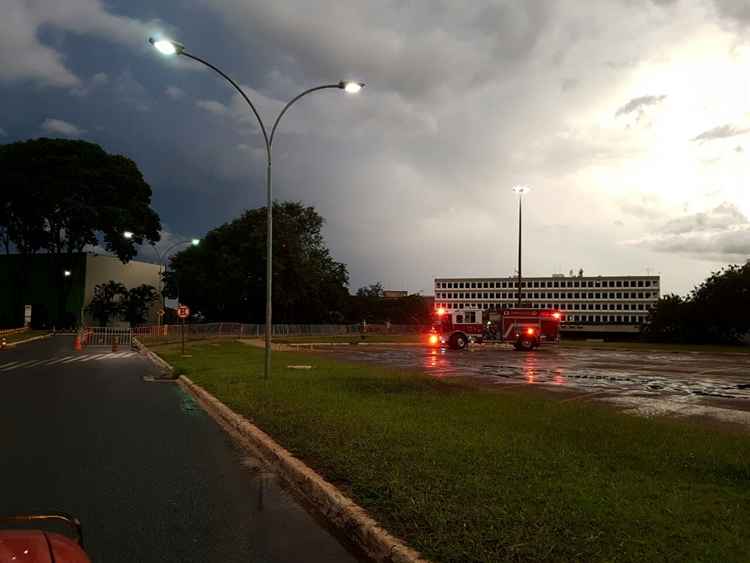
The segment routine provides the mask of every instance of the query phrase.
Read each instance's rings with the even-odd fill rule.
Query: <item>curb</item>
[[[14,347],[18,345],[38,340],[49,338],[53,335],[51,334],[41,335],[37,336],[23,340],[17,341],[10,343],[6,343],[6,348]]]
[[[177,381],[195,396],[206,411],[223,426],[227,425],[241,436],[243,443],[259,455],[263,461],[278,473],[284,481],[306,500],[333,525],[344,532],[358,546],[375,561],[391,563],[429,563],[414,550],[386,531],[359,506],[273,440],[270,436],[251,423],[187,377],[182,374]]]
[[[173,367],[156,354],[150,350],[135,337],[132,340],[132,345],[159,369],[168,379],[176,379]]]

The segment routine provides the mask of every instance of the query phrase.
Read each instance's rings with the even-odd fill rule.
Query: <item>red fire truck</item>
[[[495,311],[476,309],[447,310],[440,308],[435,311],[433,324],[428,340],[432,346],[446,346],[452,349],[463,349],[471,342],[511,342],[517,350],[532,350],[544,343],[559,343],[561,313],[557,310],[525,308],[512,308]]]

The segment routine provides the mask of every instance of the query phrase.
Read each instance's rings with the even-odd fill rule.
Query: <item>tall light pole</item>
[[[230,83],[246,102],[257,120],[265,143],[267,163],[266,172],[267,212],[266,279],[265,353],[264,377],[269,378],[271,369],[272,313],[272,204],[272,146],[276,130],[281,119],[286,112],[294,103],[307,94],[321,90],[334,88],[343,90],[348,93],[358,93],[364,86],[363,82],[345,81],[317,86],[304,91],[293,98],[285,105],[276,118],[271,129],[270,135],[268,135],[266,126],[251,101],[237,83],[221,70],[210,63],[186,51],[185,46],[174,40],[149,38],[149,42],[160,52],[165,55],[181,55],[196,61],[213,70]]]
[[[527,194],[530,190],[530,188],[523,186],[516,186],[512,188],[515,193],[518,194],[519,210],[518,237],[518,267],[517,272],[518,276],[517,281],[517,307],[521,308],[522,302],[522,203],[523,195]]]

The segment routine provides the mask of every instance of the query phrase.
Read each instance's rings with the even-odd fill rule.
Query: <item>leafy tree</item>
[[[131,326],[136,326],[145,322],[150,308],[153,304],[159,300],[158,291],[152,285],[143,284],[128,290],[124,300],[123,313],[124,318],[129,322]]]
[[[266,208],[247,210],[242,216],[209,232],[199,246],[186,249],[171,258],[171,269],[165,277],[166,294],[176,297],[209,320],[227,320],[261,322],[265,319]],[[346,266],[332,258],[321,233],[324,220],[314,209],[297,202],[274,203],[273,290],[274,322],[330,322],[341,319],[346,308],[348,296],[348,275]]]
[[[91,301],[86,307],[86,311],[92,315],[98,322],[100,326],[106,326],[111,318],[117,318],[125,312],[128,295],[128,291],[124,285],[111,279],[109,282],[95,286],[93,296]]]
[[[706,343],[737,343],[750,331],[750,263],[743,266],[732,265],[718,272],[714,272],[709,278],[698,286],[685,298],[674,295],[664,296],[650,312],[648,324],[643,328],[646,338],[687,342]]]
[[[12,249],[26,257],[39,251],[50,254],[50,285],[58,288],[58,318],[62,317],[65,287],[55,283],[66,259],[71,254],[81,252],[87,245],[100,244],[126,262],[136,255],[138,245],[145,241],[154,242],[159,240],[160,223],[157,213],[150,208],[151,189],[132,160],[120,155],[109,155],[98,145],[84,141],[42,138],[0,146],[0,176],[2,183],[0,202],[0,240],[8,253]],[[20,278],[18,295],[22,299],[25,280]],[[130,240],[121,235],[126,230],[135,233]]]
[[[359,288],[355,294],[359,297],[383,299],[384,293],[381,281],[376,283],[366,286]]]

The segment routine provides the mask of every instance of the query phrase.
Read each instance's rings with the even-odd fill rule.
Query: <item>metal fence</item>
[[[11,335],[28,331],[30,329],[27,327],[22,327],[18,328],[6,329],[0,330],[0,337],[7,336]]]
[[[410,334],[424,332],[428,327],[423,325],[359,324],[274,324],[272,333],[274,337],[308,336],[339,336],[367,334]],[[192,324],[188,323],[184,324],[185,337],[193,339],[217,337],[250,338],[259,338],[265,336],[265,324],[223,323],[210,323]],[[182,324],[150,325],[137,327],[132,329],[134,337],[180,337]]]
[[[79,335],[81,339],[81,344],[90,346],[103,345],[110,346],[114,345],[131,346],[132,342],[133,330],[129,328],[115,327],[88,327],[81,330]]]

